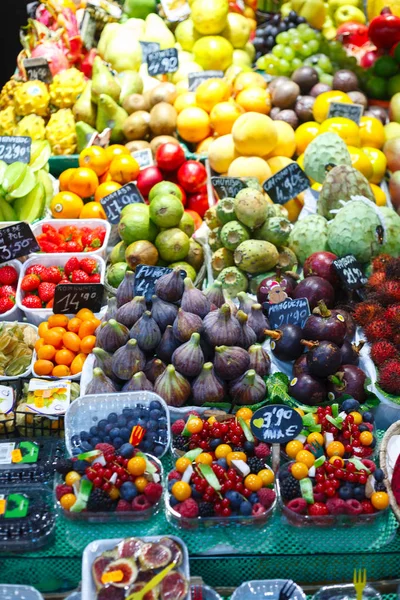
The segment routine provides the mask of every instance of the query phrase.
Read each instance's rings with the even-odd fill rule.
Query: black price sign
[[[29,58],[24,60],[23,63],[27,76],[28,80],[39,80],[49,85],[53,80],[52,74],[47,59],[40,57],[38,58]]]
[[[297,163],[291,163],[275,174],[263,183],[263,187],[265,191],[271,198],[274,203],[280,204],[284,204],[295,197],[306,189],[310,187],[310,181],[303,171]]]
[[[332,262],[338,275],[346,288],[350,290],[356,290],[364,287],[368,280],[368,279],[363,272],[361,263],[352,255],[349,255]]]
[[[160,49],[160,44],[156,42],[149,42],[141,41],[138,43],[140,43],[142,50],[142,63],[143,63],[147,62],[148,54],[158,52]]]
[[[100,311],[103,303],[104,289],[104,284],[57,284],[55,291],[53,311],[56,314],[74,314],[83,308],[89,308],[92,312],[97,313]]]
[[[272,329],[278,329],[283,325],[290,324],[304,327],[306,320],[311,314],[308,300],[305,298],[294,299],[288,298],[282,302],[276,304],[264,303],[263,306],[264,310],[268,311],[268,318]]]
[[[24,222],[20,222],[0,229],[0,263],[33,253],[41,250],[29,224]]]
[[[15,162],[20,162],[29,164],[31,155],[31,150],[32,138],[25,136],[0,136],[0,159],[8,164],[11,164]]]
[[[144,203],[144,200],[142,196],[134,183],[129,183],[101,199],[101,203],[105,211],[107,218],[110,223],[115,224],[119,222],[121,210],[126,206],[133,203]]]
[[[211,182],[219,198],[222,199],[228,197],[235,198],[240,191],[246,187],[246,185],[240,178],[232,177],[211,177]]]
[[[299,413],[293,409],[283,405],[268,405],[256,411],[252,416],[250,425],[252,432],[257,439],[267,443],[285,444],[299,435],[303,427],[302,419]]]
[[[360,124],[360,120],[364,110],[364,107],[360,104],[350,104],[338,102],[331,102],[329,109],[328,118],[338,117],[342,117],[347,118],[354,121],[358,125]]]
[[[154,165],[154,162],[152,152],[150,148],[144,148],[146,149],[139,150],[131,153],[132,157],[137,161],[140,167],[140,170],[142,170],[149,167]]]
[[[135,296],[144,296],[147,302],[150,301],[154,293],[156,283],[159,278],[173,271],[171,268],[141,264],[136,267],[134,284]],[[186,272],[182,270],[181,273],[182,278],[186,278]]]
[[[189,73],[188,77],[189,83],[189,88],[188,86],[189,91],[196,91],[197,87],[204,81],[214,78],[223,78],[224,74],[223,71],[215,70],[205,70],[207,71]]]
[[[177,49],[173,48],[169,48],[171,49],[162,50],[154,52],[150,52],[147,57],[148,72],[150,76],[155,76],[161,74],[177,72],[179,65],[178,54]]]

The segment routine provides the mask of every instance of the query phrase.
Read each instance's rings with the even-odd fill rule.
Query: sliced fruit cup
[[[107,248],[111,231],[111,225],[108,221],[92,219],[45,219],[32,226],[32,230],[36,238],[40,236],[38,240],[39,245],[43,244],[43,249],[37,253],[41,255],[52,253],[59,253],[66,254],[70,257],[82,253],[86,254],[88,253],[98,255],[105,260],[107,253]],[[69,243],[66,250],[53,250],[53,246],[57,247],[57,244],[65,243],[63,239]],[[101,235],[96,235],[99,229]],[[42,243],[47,241],[47,237],[49,243]],[[78,249],[82,246],[82,250]]]
[[[8,385],[11,380],[24,379],[30,376],[32,370],[34,358],[34,345],[38,338],[37,328],[33,324],[6,321],[0,322],[0,338],[3,342],[2,348],[7,346],[10,350],[2,350],[7,359],[7,363],[2,365],[2,370],[4,374],[0,375],[0,384]],[[7,345],[7,338],[10,339]]]
[[[82,560],[82,600],[94,600],[108,597],[107,590],[120,600],[126,598],[132,593],[139,590],[158,573],[174,561],[176,565],[154,592],[154,597],[170,597],[174,600],[190,600],[190,581],[189,558],[186,546],[180,538],[170,535],[168,536],[154,536],[135,538],[97,540],[89,544],[84,550]]]

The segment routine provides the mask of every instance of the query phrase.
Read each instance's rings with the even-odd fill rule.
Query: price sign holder
[[[49,84],[53,81],[53,77],[50,69],[49,64],[47,59],[43,57],[39,57],[37,58],[29,58],[24,60],[23,63],[27,76],[28,80],[39,80],[47,84]]]
[[[53,312],[56,314],[76,314],[81,308],[89,308],[92,312],[97,313],[100,311],[103,303],[104,289],[104,284],[58,284],[55,289]]]
[[[149,148],[144,148],[146,149],[139,150],[131,153],[132,157],[136,159],[140,167],[140,170],[142,170],[149,167],[154,165],[153,155],[151,149]]]
[[[0,136],[0,159],[8,164],[11,164],[15,162],[20,162],[29,164],[31,156],[31,149],[32,139],[27,136]]]
[[[211,177],[211,182],[219,198],[219,200],[227,197],[231,197],[235,198],[239,191],[240,191],[246,187],[246,185],[240,178],[232,177],[222,177],[215,176]]]
[[[0,263],[2,263],[19,257],[28,255],[34,252],[40,251],[40,247],[31,229],[30,225],[24,222],[20,222],[0,229]]]
[[[281,205],[296,197],[300,193],[310,187],[310,181],[303,171],[297,163],[292,163],[279,171],[263,183],[263,187],[265,191],[271,198],[273,202]]]
[[[306,320],[311,314],[308,300],[305,298],[294,299],[288,298],[282,302],[275,304],[271,304],[267,302],[263,303],[263,307],[266,312],[268,312],[268,318],[272,329],[279,329],[282,325],[289,324],[297,325],[301,327],[304,327]]]
[[[188,77],[189,83],[189,91],[196,91],[197,87],[204,81],[214,78],[223,78],[225,72],[218,70],[205,70],[207,71],[189,73]]]
[[[144,203],[144,200],[142,196],[134,183],[129,183],[101,199],[101,204],[103,207],[109,222],[115,224],[119,222],[121,210],[127,205],[134,203]]]
[[[141,41],[138,43],[140,43],[142,50],[142,63],[146,63],[147,62],[147,58],[150,53],[158,52],[160,49],[160,44],[156,42],[149,42]]]
[[[362,264],[352,255],[348,255],[332,262],[339,277],[345,288],[351,291],[355,291],[363,297],[363,289],[368,280],[368,279],[364,274]]]
[[[155,286],[158,279],[164,275],[172,272],[172,268],[141,264],[136,267],[134,284],[135,296],[144,296],[147,302],[150,302],[155,290]],[[186,278],[186,272],[182,270],[181,273],[182,278]]]
[[[179,65],[178,53],[176,48],[168,48],[170,49],[161,50],[154,52],[149,53],[147,57],[148,72],[150,76],[155,76],[161,74],[177,72]]]
[[[342,117],[347,118],[354,121],[358,125],[360,124],[360,120],[362,115],[364,111],[364,107],[360,104],[352,104],[337,102],[331,102],[329,109],[328,118],[338,117]]]

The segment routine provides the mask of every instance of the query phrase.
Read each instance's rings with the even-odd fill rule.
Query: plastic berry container
[[[34,588],[30,586],[18,585],[12,585],[0,584],[0,596],[2,600],[43,600],[43,596]]]
[[[13,308],[1,314],[0,315],[0,321],[7,321],[11,322],[18,321],[22,320],[23,314],[18,306],[16,301]],[[21,278],[22,265],[20,261],[15,259],[16,260],[11,260],[1,264],[1,266],[10,266],[14,267],[18,274],[18,284]]]
[[[313,597],[313,600],[357,600],[357,594],[353,584],[337,584],[339,585],[326,586],[322,587]],[[363,590],[362,594],[363,600],[381,600],[381,596],[379,592],[367,583]]]
[[[230,600],[257,600],[268,597],[279,598],[281,592],[284,587],[292,591],[290,596],[290,600],[306,600],[306,596],[300,586],[290,580],[278,579],[271,580],[255,580],[242,583],[234,592]]]
[[[54,440],[49,438],[45,438],[32,440],[20,438],[13,438],[15,439],[0,440],[0,485],[9,485],[39,483],[47,483],[53,479],[55,471],[55,464],[57,460],[64,457],[64,444],[59,440]],[[18,462],[13,462],[13,452],[19,452]]]
[[[63,227],[68,226],[77,227],[81,228],[86,227],[93,229],[97,227],[103,227],[105,231],[105,237],[102,246],[96,249],[94,248],[90,250],[90,254],[94,254],[99,256],[104,259],[106,259],[108,243],[111,231],[111,224],[107,221],[100,219],[98,223],[90,219],[45,219],[39,222],[38,222],[32,226],[33,233],[36,237],[42,233],[44,225],[48,224],[55,228],[57,231]],[[64,256],[71,257],[77,255],[78,257],[89,252],[75,253],[63,253]],[[38,255],[42,256],[48,254],[43,252],[38,252],[33,255]]]
[[[26,552],[35,551],[48,545],[53,541],[55,536],[56,516],[55,504],[51,490],[44,485],[34,483],[27,485],[20,484],[11,486],[0,486],[0,552]]]
[[[97,592],[92,573],[93,562],[104,553],[109,552],[115,549],[117,545],[124,541],[121,537],[118,539],[109,539],[99,540],[92,542],[85,548],[82,558],[82,585],[81,600],[95,600],[97,596]],[[136,538],[142,542],[147,543],[155,543],[159,542],[164,538],[169,538],[180,546],[183,557],[182,563],[177,569],[188,583],[188,590],[184,600],[191,600],[190,585],[190,578],[189,557],[186,545],[180,538],[172,535],[166,536],[153,536]],[[128,589],[126,589],[126,598],[129,594]],[[118,554],[116,554],[116,559],[118,558]]]

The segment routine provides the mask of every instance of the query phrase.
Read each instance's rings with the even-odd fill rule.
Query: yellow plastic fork
[[[360,568],[357,572],[357,569],[354,570],[353,579],[353,584],[356,590],[357,596],[357,600],[362,600],[363,592],[366,585],[367,579],[367,574],[366,569],[361,570]]]
[[[161,582],[166,576],[176,565],[176,561],[173,561],[159,573],[152,578],[142,589],[129,595],[126,600],[143,600],[144,596]]]

